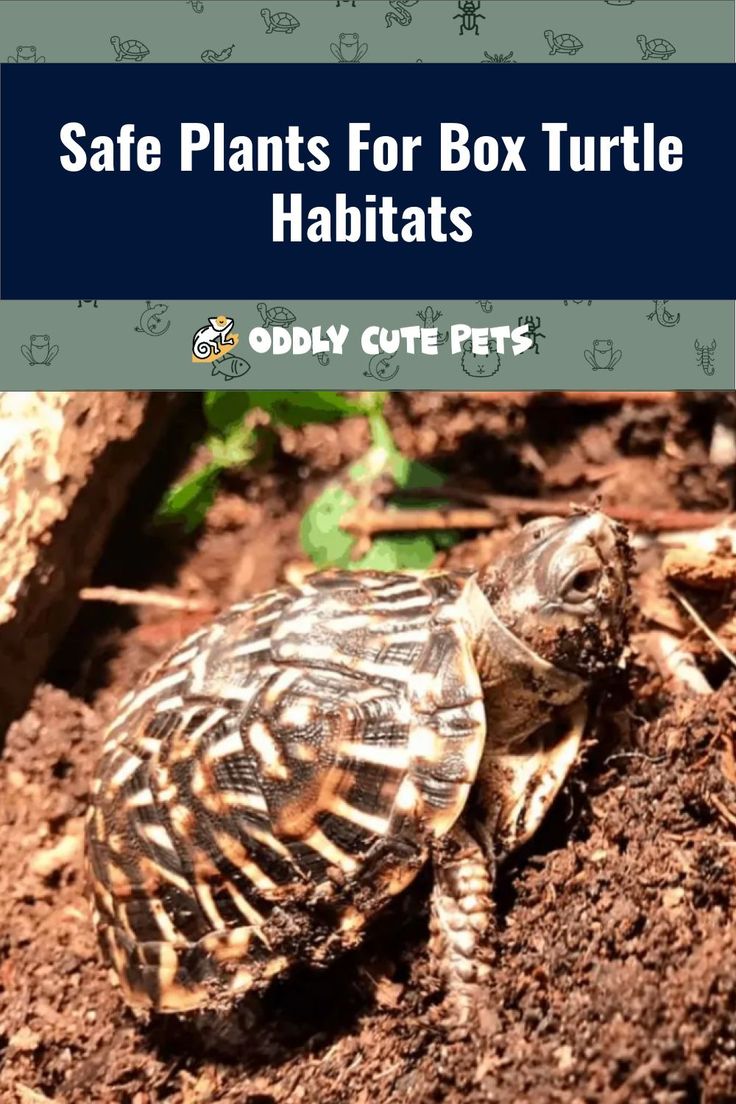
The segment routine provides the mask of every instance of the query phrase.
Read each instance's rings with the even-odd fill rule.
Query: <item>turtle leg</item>
[[[456,1028],[491,1019],[487,986],[491,965],[487,938],[491,922],[492,906],[491,898],[492,874],[488,860],[480,845],[464,827],[457,825],[436,845],[433,857],[435,883],[432,896],[430,951],[437,963],[445,985]]]

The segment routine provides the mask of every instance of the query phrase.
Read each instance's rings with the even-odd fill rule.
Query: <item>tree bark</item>
[[[0,735],[24,708],[35,683],[76,612],[79,589],[87,583],[117,513],[125,501],[131,485],[157,443],[173,409],[173,396],[160,393],[122,392],[0,392]]]

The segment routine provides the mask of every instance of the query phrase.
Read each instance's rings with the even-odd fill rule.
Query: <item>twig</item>
[[[546,400],[560,399],[571,405],[608,405],[628,403],[647,404],[651,405],[671,402],[678,398],[678,392],[670,391],[653,392],[649,391],[567,391],[553,392],[547,391],[513,392],[475,392],[465,393],[467,397],[479,402],[491,404],[506,401],[516,402],[522,405],[527,405],[541,396]]]
[[[712,693],[712,688],[696,665],[691,654],[683,648],[679,638],[664,630],[657,630],[646,634],[645,640],[649,651],[656,662],[663,676],[686,686],[696,694],[705,695]]]
[[[502,522],[500,516],[484,509],[438,509],[373,510],[351,511],[344,516],[341,523],[343,529],[357,534],[438,529],[491,529],[496,527]]]
[[[730,733],[722,730],[720,734],[724,745],[722,761],[722,770],[725,777],[732,785],[736,785],[736,758],[734,755],[734,748]]]
[[[587,405],[600,404],[620,404],[624,403],[649,404],[659,404],[671,402],[679,397],[679,393],[675,391],[563,391],[562,395],[569,404],[583,404]]]
[[[604,766],[620,759],[640,759],[655,765],[667,761],[668,755],[651,756],[641,752],[622,752],[608,756],[604,761]]]
[[[711,803],[727,822],[732,827],[736,828],[736,814],[715,794],[710,794],[709,799]]]
[[[715,645],[734,667],[736,667],[736,657],[720,639],[716,633],[710,628],[690,602],[674,587],[671,587],[673,594],[693,620],[711,641]]]
[[[356,534],[444,528],[473,529],[492,529],[497,527],[509,516],[541,517],[550,515],[563,517],[571,514],[572,506],[568,501],[551,499],[534,499],[515,496],[484,494],[451,487],[406,491],[412,497],[451,497],[484,503],[485,509],[456,509],[448,508],[389,510],[365,510],[349,512],[343,520],[342,527]],[[604,507],[606,513],[612,518],[649,531],[680,529],[703,529],[722,523],[726,515],[712,512],[691,512],[683,510],[650,510],[641,507],[622,505]]]
[[[122,605],[130,605],[151,606],[184,612],[210,612],[216,608],[211,601],[181,597],[154,591],[141,591],[110,586],[84,588],[78,593],[81,600],[106,602]]]

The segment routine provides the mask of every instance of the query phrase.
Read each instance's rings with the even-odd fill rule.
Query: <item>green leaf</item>
[[[327,488],[305,512],[300,525],[300,543],[305,552],[317,567],[338,566],[348,566],[350,559],[350,553],[355,540],[354,536],[341,528],[340,523],[345,513],[355,506],[356,500],[346,489],[338,485],[334,485]]]
[[[423,462],[407,458],[398,450],[387,422],[381,410],[375,410],[368,416],[374,448],[385,450],[388,458],[388,465],[397,487],[403,490],[419,489],[441,486],[445,480],[445,475]]]
[[[221,469],[238,467],[248,463],[255,457],[258,442],[255,430],[251,427],[239,425],[231,428],[225,436],[212,435],[208,438],[206,443],[209,448],[213,458],[213,462]]]
[[[392,460],[392,473],[398,487],[403,490],[411,490],[440,487],[446,482],[444,474],[430,466],[420,461],[408,459],[399,453]],[[426,507],[428,503],[426,499],[422,499],[420,504]]]
[[[360,485],[373,483],[386,473],[389,466],[390,458],[383,448],[372,447],[350,466],[347,474],[351,483]]]
[[[359,561],[351,561],[350,554],[356,539],[340,527],[344,514],[355,507],[356,499],[337,483],[323,492],[304,517],[301,532],[302,547],[318,567],[333,566],[380,570],[423,569],[430,566],[439,547],[448,548],[457,540],[457,535],[444,531],[416,534],[410,532],[380,537],[374,540],[368,553]],[[371,484],[388,472],[401,490],[442,486],[445,476],[426,464],[406,458],[398,450],[381,409],[375,408],[368,413],[372,442],[371,448],[347,470],[348,480],[355,485]],[[409,501],[405,505],[428,505],[425,500]],[[439,498],[433,505],[443,505]]]
[[[228,432],[230,428],[241,423],[246,413],[253,409],[259,408],[269,413],[274,423],[297,428],[307,424],[329,422],[347,416],[368,414],[380,408],[385,400],[385,395],[381,393],[373,394],[365,398],[351,399],[336,391],[291,392],[285,391],[208,391],[204,397],[204,412],[210,427],[221,434]]]
[[[425,570],[431,566],[435,558],[436,550],[432,539],[424,534],[397,534],[380,537],[374,540],[368,553],[358,561],[351,563],[350,567],[362,570]]]
[[[166,492],[156,512],[155,519],[158,523],[167,523],[174,522],[182,525],[186,532],[191,532],[201,524],[214,500],[221,466],[212,462]]]
[[[444,550],[451,548],[460,541],[460,533],[456,530],[432,530],[429,534],[436,548]]]
[[[225,434],[232,427],[241,425],[245,415],[252,407],[251,392],[221,391],[207,391],[204,395],[203,403],[205,416],[211,429],[221,434]]]
[[[262,430],[244,424],[245,415],[254,409],[262,409],[270,415],[272,423],[298,427],[311,423],[330,422],[349,415],[380,416],[386,393],[374,393],[358,399],[348,398],[339,392],[229,391],[206,391],[203,398],[204,413],[211,431],[206,443],[212,457],[211,463],[167,492],[157,512],[157,521],[178,521],[190,532],[201,523],[214,499],[219,472],[251,463],[266,441]],[[321,564],[347,562],[354,538],[340,529],[339,521],[345,511],[355,503],[347,491],[340,491],[340,502],[328,491],[314,505],[303,520],[303,545],[315,562]],[[367,477],[373,477],[369,467]]]
[[[337,420],[345,416],[366,414],[367,404],[360,400],[349,399],[340,393],[332,391],[296,392],[282,392],[253,392],[252,404],[269,412],[276,423],[297,428],[310,423],[322,423]]]
[[[389,456],[400,456],[389,426],[381,409],[379,408],[372,411],[368,417],[373,446],[378,449],[384,449]]]

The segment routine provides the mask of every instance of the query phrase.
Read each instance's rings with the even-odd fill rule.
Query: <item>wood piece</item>
[[[642,638],[642,642],[655,660],[665,680],[674,682],[698,695],[706,695],[712,693],[712,688],[696,664],[692,656],[684,647],[681,639],[663,630],[649,632]]]
[[[131,485],[152,452],[177,400],[167,393],[119,392],[37,392],[0,393],[0,656],[0,734],[23,709],[35,683],[76,612],[81,587],[87,583],[103,547],[114,518],[125,501]]]
[[[736,555],[731,551],[707,551],[697,546],[692,546],[685,548],[668,550],[663,558],[661,570],[664,577],[671,582],[685,585],[698,589],[721,591],[736,585]]]
[[[153,590],[143,591],[113,586],[87,587],[81,589],[79,596],[81,600],[111,603],[119,605],[127,605],[148,606],[183,612],[215,612],[216,607],[212,601],[184,597]]]
[[[356,534],[444,529],[491,529],[501,524],[501,518],[492,512],[484,509],[427,509],[368,510],[352,511],[344,516],[340,527]]]
[[[462,496],[482,501],[487,508],[479,509],[446,508],[416,509],[356,510],[346,514],[342,522],[342,528],[357,534],[455,528],[460,529],[493,529],[503,524],[510,517],[569,516],[572,512],[570,501],[553,499],[535,499],[502,495],[484,495],[461,492]],[[651,532],[673,529],[702,529],[722,523],[726,515],[722,513],[696,512],[675,509],[653,510],[627,505],[605,505],[601,507],[609,517]],[[454,488],[437,488],[432,490],[431,497],[455,497]],[[419,491],[411,491],[412,498],[423,497]]]
[[[473,392],[463,393],[465,397],[481,403],[495,404],[509,402],[524,406],[537,402],[558,399],[570,405],[622,405],[626,403],[632,403],[640,405],[656,405],[675,402],[681,393],[673,391],[580,391],[540,392],[536,391],[508,392]]]
[[[736,813],[732,810],[715,794],[710,794],[710,801],[723,818],[732,828],[736,828]]]
[[[673,586],[672,591],[677,599],[695,623],[731,664],[732,666],[736,667],[736,657],[721,639],[718,635],[704,620],[689,600]]]

